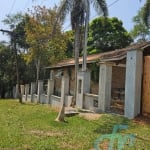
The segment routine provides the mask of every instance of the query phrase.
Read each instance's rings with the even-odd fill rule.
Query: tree
[[[15,30],[16,26],[20,21],[21,23],[22,18],[22,14],[20,13],[18,13],[14,15],[9,16],[11,15],[7,15],[7,18],[3,20],[4,23],[8,25],[9,25],[9,26],[11,30],[12,31],[6,30],[1,29],[0,31],[1,31],[8,34],[10,36],[10,40],[12,47],[13,54],[15,58],[16,71],[16,75],[18,87],[17,91],[18,90],[17,94],[18,93],[17,97],[18,97],[20,102],[22,103],[21,95],[20,90],[20,82],[19,69],[18,54],[17,48],[17,44],[16,40],[17,38]]]
[[[81,41],[83,41],[82,47],[84,52],[83,51],[84,57],[82,70],[86,70],[86,55],[87,37],[88,27],[89,21],[90,7],[90,3],[92,3],[97,12],[101,13],[102,12],[104,16],[106,16],[108,15],[107,6],[105,0],[66,0],[62,0],[60,6],[58,10],[58,17],[60,20],[64,21],[65,18],[68,13],[70,12],[72,28],[75,34],[74,37],[74,45],[75,63],[75,83],[74,98],[72,104],[73,105],[75,105],[76,101],[77,85],[77,75],[79,64],[79,51],[81,47]]]
[[[42,65],[47,65],[55,63],[57,61],[64,59],[65,55],[66,43],[66,37],[61,31],[61,25],[60,21],[56,26],[55,35],[54,37],[51,36],[53,25],[54,27],[54,22],[56,15],[56,8],[52,9],[47,9],[44,7],[36,6],[38,7],[34,7],[34,10],[29,12],[27,15],[27,20],[25,28],[26,34],[26,39],[27,43],[29,46],[28,52],[25,56],[26,61],[29,62],[34,61],[36,66],[37,73],[36,74],[36,84],[39,79],[40,75],[40,70]]]
[[[67,58],[70,58],[74,56],[73,53],[74,55],[73,50],[73,40],[74,42],[73,34],[74,34],[72,30],[68,31],[67,30],[64,34],[68,37],[67,44],[66,54]]]
[[[6,96],[12,97],[12,93],[13,85],[15,81],[16,76],[15,71],[14,63],[12,62],[14,62],[14,58],[12,54],[12,52],[9,46],[7,46],[3,43],[0,43],[0,61],[1,59],[0,64],[0,96],[1,98],[5,98],[5,94],[7,93],[8,95]]]
[[[143,20],[147,27],[149,27],[150,23],[150,0],[146,0],[146,2],[143,8],[143,15],[142,16]]]
[[[135,25],[134,26],[130,33],[133,38],[139,41],[145,41],[147,40],[147,36],[148,36],[150,32],[149,33],[149,28],[148,28],[143,20],[142,16],[143,16],[144,11],[144,7],[142,7],[138,12],[138,13],[137,15],[133,17],[133,21]]]
[[[126,47],[127,46],[132,42],[132,39],[128,32],[127,32],[123,26],[123,22],[114,17],[112,18],[108,18],[100,17],[91,21],[89,29],[88,47],[88,51],[90,54],[95,53],[103,52],[117,49]]]
[[[18,46],[20,51],[18,52],[22,53],[26,53],[29,47],[29,46],[26,41],[26,33],[25,28],[26,22],[29,20],[26,19],[26,15],[22,15],[22,19],[21,20],[16,26],[14,30],[16,36],[16,40],[17,46]]]

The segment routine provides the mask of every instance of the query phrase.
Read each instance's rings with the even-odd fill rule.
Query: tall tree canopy
[[[7,92],[8,92],[12,91],[13,85],[15,82],[16,78],[14,63],[14,58],[12,54],[12,52],[9,46],[6,46],[2,43],[0,43],[0,97],[4,98],[6,93]],[[11,94],[8,96],[11,96],[12,93],[8,93]]]
[[[121,21],[114,17],[115,18],[108,18],[100,17],[91,21],[89,29],[88,47],[89,54],[90,53],[95,53],[108,51],[117,49],[122,48],[127,46],[132,42],[132,38],[123,26],[123,25],[122,21]]]
[[[26,17],[27,20],[25,28],[26,34],[26,40],[29,46],[28,52],[25,56],[25,58],[27,61],[28,62],[34,61],[36,65],[37,73],[37,80],[39,79],[39,75],[41,66],[44,65],[48,65],[56,62],[57,61],[64,59],[65,55],[66,45],[66,41],[67,37],[61,32],[61,23],[59,22],[55,27],[55,36],[52,36],[52,32],[56,16],[56,8],[52,9],[47,9],[44,7],[36,6],[38,7],[34,7],[34,10],[30,11],[29,12]]]
[[[14,15],[8,15],[6,19],[3,20],[4,23],[8,25],[9,25],[9,26],[11,30],[0,30],[5,33],[6,33],[10,36],[10,40],[12,48],[11,48],[13,53],[11,54],[13,55],[15,59],[14,58],[16,70],[16,79],[18,86],[18,90],[17,88],[18,92],[16,93],[18,93],[17,97],[19,98],[20,102],[22,102],[20,91],[20,77],[19,62],[20,64],[19,60],[20,56],[18,54],[17,39],[19,39],[20,38],[16,31],[15,31],[17,24],[19,24],[22,20],[22,14],[18,13]]]
[[[146,0],[146,2],[143,8],[143,16],[142,16],[144,23],[145,21],[146,26],[148,26],[149,28],[150,24],[150,0]]]
[[[138,12],[138,13],[137,15],[133,17],[134,26],[130,33],[132,37],[136,40],[141,41],[146,41],[150,32],[149,33],[149,29],[148,27],[145,23],[143,19],[144,11],[145,11],[144,9],[146,8],[142,7]]]

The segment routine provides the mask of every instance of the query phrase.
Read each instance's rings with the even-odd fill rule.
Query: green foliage
[[[27,21],[27,20],[26,16],[23,16],[21,21],[17,24],[14,30],[15,34],[16,42],[18,46],[22,49],[24,50],[21,52],[26,52],[29,47],[29,46],[26,41],[26,38],[25,25]]]
[[[3,97],[4,99],[6,92],[7,94],[8,98],[9,97],[13,96],[12,95],[11,91],[12,93],[13,86],[15,86],[16,82],[16,66],[15,57],[14,57],[12,49],[10,49],[10,47],[5,45],[1,43],[0,44],[0,78],[0,97]],[[18,55],[18,62],[19,62],[18,66],[20,79],[20,83],[23,84],[28,83],[32,81],[34,81],[35,77],[35,71],[33,67],[33,63],[31,63],[28,65],[27,66],[24,60],[21,56],[22,55]]]
[[[88,50],[90,54],[92,52],[90,51],[96,50],[97,53],[103,51],[108,51],[117,49],[126,47],[127,46],[132,42],[132,39],[129,34],[124,28],[122,22],[123,21],[121,21],[114,17],[115,18],[108,18],[101,17],[94,19],[90,24],[89,31],[88,46]]]
[[[2,21],[5,25],[9,25],[9,28],[13,30],[14,29],[16,28],[16,25],[20,23],[23,18],[23,17],[22,13],[16,13],[18,14],[6,15],[6,18]]]
[[[91,64],[90,63],[91,73],[91,77],[92,81],[96,82],[96,84],[99,80],[99,65],[97,63],[99,62],[97,61],[95,62]]]
[[[41,68],[45,67],[46,66],[57,62],[64,59],[65,57],[65,52],[66,48],[67,38],[61,31],[61,22],[58,22],[55,26],[55,34],[53,34],[54,23],[56,19],[56,8],[51,9],[47,9],[44,7],[36,6],[32,11],[31,9],[27,15],[26,13],[26,22],[25,27],[26,41],[29,46],[28,51],[24,56],[24,60],[25,59],[27,63],[34,62],[35,62],[36,72],[36,81],[39,80],[41,72]]]
[[[10,48],[6,46],[1,43],[0,44],[0,96],[4,98],[6,92],[10,92],[12,89],[15,79],[15,67],[14,60],[11,49]],[[9,93],[10,95],[13,93]]]
[[[68,39],[67,42],[66,55],[68,58],[73,57],[74,52],[73,51],[74,35],[72,34],[74,34],[72,30],[68,31],[66,31],[65,34],[66,35]]]
[[[27,43],[26,42],[25,29],[25,25],[26,19],[24,15],[20,13],[16,13],[18,14],[7,15],[5,19],[3,21],[4,24],[9,26],[9,28],[13,31],[9,31],[13,33],[11,34],[9,34],[11,40],[11,44],[15,44],[13,43],[16,42],[18,47],[23,49],[27,49],[28,47]],[[19,49],[18,50],[19,52]]]
[[[26,33],[26,40],[29,45],[29,51],[27,55],[26,54],[26,59],[29,63],[31,61],[40,59],[42,64],[44,64],[48,65],[48,64],[56,62],[56,61],[64,58],[65,51],[66,47],[66,38],[61,31],[61,25],[62,24],[58,23],[55,28],[56,29],[55,34],[55,36],[50,35],[52,34],[53,27],[56,17],[56,8],[52,9],[47,9],[44,7],[42,7],[38,6],[34,8],[34,11],[31,11],[29,15],[28,13],[28,21],[27,21],[25,29]]]
[[[144,7],[142,7],[138,12],[138,14],[137,15],[133,17],[134,26],[130,33],[133,38],[139,41],[146,41],[148,36],[149,36],[149,29],[145,23],[143,19],[144,9]]]
[[[147,27],[150,27],[150,18],[149,20],[150,16],[150,0],[146,0],[146,2],[143,8],[143,11],[142,18]]]
[[[3,32],[8,34],[10,37],[11,57],[10,55],[9,61],[12,62],[13,65],[11,66],[15,67],[15,73],[14,71],[12,72],[14,79],[15,82],[20,85],[20,83],[23,83],[23,80],[27,78],[28,78],[28,76],[26,77],[22,76],[25,74],[23,74],[25,70],[26,66],[24,65],[24,61],[21,56],[21,51],[23,48],[27,48],[27,45],[25,41],[25,35],[24,26],[25,22],[22,14],[20,13],[13,15],[8,15],[3,21],[7,26],[8,24],[11,30],[3,30]],[[11,84],[9,88],[13,89]],[[10,59],[13,58],[13,60]]]

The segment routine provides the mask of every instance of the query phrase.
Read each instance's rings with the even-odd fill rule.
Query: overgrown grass
[[[94,141],[99,137],[104,134],[111,134],[113,126],[117,124],[122,124],[129,125],[129,129],[119,132],[128,133],[132,133],[136,135],[136,142],[132,148],[129,148],[126,144],[125,149],[129,149],[148,150],[150,149],[150,124],[139,124],[129,120],[123,117],[107,114],[103,114],[98,120],[90,121],[76,116],[65,118],[67,122],[63,123],[55,122],[55,117],[56,119],[57,113],[51,107],[47,105],[25,104],[21,104],[16,100],[0,100],[0,150],[6,150],[4,149],[11,150],[87,150],[94,149]]]

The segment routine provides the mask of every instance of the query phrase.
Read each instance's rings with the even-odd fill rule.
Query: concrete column
[[[17,87],[13,86],[13,98],[15,98],[16,94],[16,88]]]
[[[31,87],[30,91],[31,97],[31,102],[35,101],[33,99],[34,95],[36,92],[36,83],[35,82],[31,82]]]
[[[69,76],[67,75],[65,76],[64,77],[65,82],[64,80],[65,84],[64,88],[65,98],[65,102],[64,102],[66,107],[67,105],[68,107],[68,102],[69,88]]]
[[[25,84],[25,100],[28,101],[29,89],[29,84]]]
[[[25,100],[24,96],[25,92],[25,86],[24,85],[20,85],[20,93],[21,91],[20,95],[21,93],[22,102],[26,101]]]
[[[38,82],[38,87],[37,98],[37,102],[41,103],[40,102],[40,96],[43,92],[43,82],[44,81],[40,80]]]
[[[47,104],[51,103],[51,99],[50,98],[51,96],[54,92],[54,80],[53,79],[49,79],[48,82],[47,94],[47,98],[46,102]]]
[[[20,85],[16,84],[15,94],[15,98],[18,98],[19,92],[19,86]]]
[[[142,79],[143,61],[143,51],[139,50],[131,50],[133,51],[128,51],[127,54],[126,72],[126,76],[125,91],[125,117],[132,119],[140,113],[141,103],[141,89]]]
[[[103,63],[101,64],[100,65],[99,81],[99,90],[98,105],[98,109],[99,107],[100,111],[105,112],[107,108],[108,109],[110,108],[111,98],[111,91],[112,75],[112,67],[111,63]]]
[[[61,87],[61,106],[65,104],[65,91],[66,81],[67,81],[65,76],[62,76]]]
[[[24,95],[25,93],[25,86],[24,85],[20,85],[21,93],[21,95]]]
[[[77,108],[81,108],[82,110],[83,106],[84,93],[89,93],[90,91],[90,85],[91,75],[90,71],[86,70],[88,71],[80,71],[78,72],[77,81],[77,93],[76,104]]]
[[[51,80],[54,79],[54,71],[52,69],[50,72],[50,78]]]

